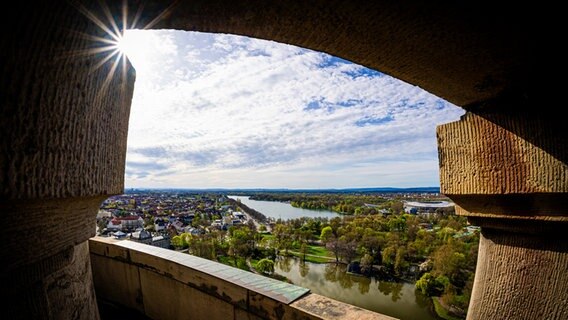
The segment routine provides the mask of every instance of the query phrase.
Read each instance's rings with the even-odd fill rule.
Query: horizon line
[[[248,188],[238,187],[233,188],[227,187],[124,187],[124,190],[131,189],[150,189],[165,190],[169,189],[186,190],[339,190],[352,190],[375,189],[396,189],[400,190],[411,189],[440,189],[440,186],[417,186],[415,187],[362,187],[328,188],[297,188],[275,187],[246,187]]]

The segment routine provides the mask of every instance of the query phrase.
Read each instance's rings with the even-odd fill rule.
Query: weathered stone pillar
[[[476,276],[467,319],[568,319],[568,242],[565,237],[568,220],[568,144],[565,124],[553,115],[522,107],[497,109],[490,105],[481,109],[468,113],[459,121],[439,126],[437,130],[440,162],[441,191],[456,202],[457,214],[467,216],[470,222],[482,227]]]
[[[121,62],[114,71],[112,59],[98,66],[107,53],[86,54],[88,50],[99,46],[91,36],[111,38],[68,1],[15,2],[0,14],[2,27],[0,33],[0,182],[1,249],[0,280],[2,284],[3,317],[11,319],[25,318],[78,319],[98,319],[98,313],[92,282],[87,239],[95,234],[95,216],[99,205],[108,195],[122,193],[129,109],[133,91],[134,75],[130,66]],[[103,21],[108,21],[100,9],[94,12]]]

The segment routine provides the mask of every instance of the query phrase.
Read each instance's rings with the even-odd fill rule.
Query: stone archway
[[[329,53],[381,71],[421,87],[470,111],[461,121],[439,127],[438,132],[442,190],[460,206],[462,214],[484,227],[477,275],[469,318],[559,318],[568,312],[568,302],[559,293],[568,292],[568,245],[559,237],[567,222],[568,164],[567,139],[560,121],[546,106],[536,108],[530,83],[533,72],[528,8],[516,8],[514,13],[483,2],[443,4],[418,1],[395,3],[387,1],[243,1],[198,0],[176,2],[172,5],[159,1],[139,1],[145,6],[139,24],[144,25],[159,17],[151,27],[240,34],[292,44]],[[122,193],[129,110],[134,81],[134,70],[130,67],[125,75],[104,81],[112,66],[106,64],[95,70],[98,57],[77,55],[93,44],[86,35],[106,36],[69,1],[39,2],[21,3],[2,13],[0,103],[2,114],[0,121],[0,206],[6,224],[2,234],[2,279],[9,284],[9,315],[46,315],[50,317],[96,317],[85,241],[94,234],[94,216],[100,201],[109,195]],[[86,3],[97,14],[104,16],[97,6]],[[112,12],[120,12],[120,4],[112,4]]]

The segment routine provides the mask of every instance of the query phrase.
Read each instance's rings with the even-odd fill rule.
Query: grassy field
[[[311,245],[309,246],[308,247],[308,252],[306,253],[313,255],[324,257],[331,257],[333,254],[327,249],[323,246],[319,246]]]
[[[269,240],[273,240],[275,237],[274,235],[270,234],[264,234],[262,235],[263,239]]]
[[[306,254],[306,261],[314,263],[323,263],[334,262],[335,258],[332,253],[323,246],[309,245]],[[300,248],[295,248],[288,250],[288,254],[302,259],[302,255],[300,252]],[[263,234],[263,240],[269,241],[274,239],[274,235],[270,234]],[[280,254],[284,254],[284,251],[281,251]]]
[[[332,253],[323,246],[317,246],[309,245],[308,248],[305,259],[307,262],[318,263],[323,263],[334,262],[335,260]],[[304,256],[297,250],[290,250],[289,253],[301,259]]]

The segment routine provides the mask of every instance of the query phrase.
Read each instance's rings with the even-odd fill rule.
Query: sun
[[[88,19],[106,33],[106,36],[101,36],[76,32],[82,37],[91,41],[92,47],[84,49],[72,51],[65,53],[71,56],[97,56],[99,61],[91,67],[91,73],[105,65],[111,64],[109,72],[99,91],[102,95],[117,72],[120,73],[121,69],[123,78],[126,78],[127,68],[126,60],[128,59],[134,68],[138,70],[148,68],[151,62],[151,58],[150,54],[152,49],[142,37],[140,33],[131,32],[131,29],[146,29],[151,27],[172,10],[176,2],[175,1],[145,25],[139,25],[138,21],[142,15],[142,6],[133,11],[137,13],[129,20],[129,8],[126,1],[122,2],[121,14],[113,13],[104,0],[99,2],[99,9],[93,10],[88,8],[80,2],[73,2],[72,5]]]
[[[131,30],[124,30],[123,34],[119,37],[115,47],[119,50],[119,52],[128,57],[132,56],[136,56],[137,52],[145,51],[146,49],[143,42],[143,39],[136,35],[136,33]]]
[[[140,71],[144,69],[148,69],[151,63],[152,47],[148,42],[149,42],[146,36],[139,30],[125,30],[116,42],[116,48],[120,54],[127,57],[137,71]]]

